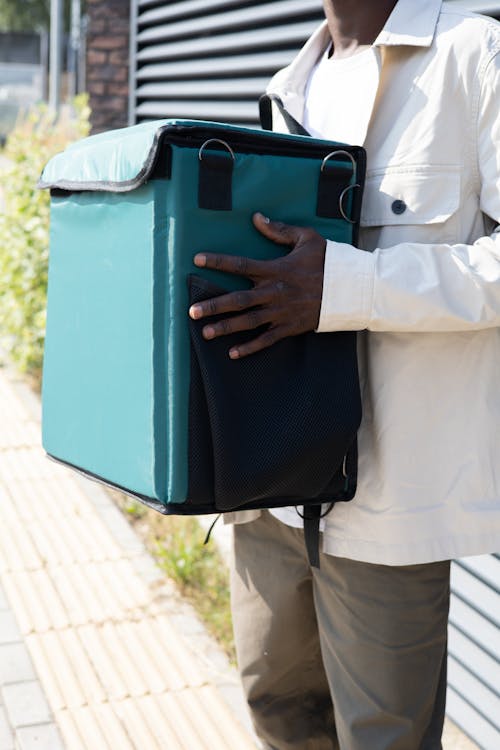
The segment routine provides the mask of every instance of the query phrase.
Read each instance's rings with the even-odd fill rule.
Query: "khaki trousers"
[[[399,567],[363,563],[321,554],[321,570],[309,567],[301,530],[289,527],[265,512],[256,521],[234,526],[234,563],[232,569],[232,605],[237,654],[242,681],[257,733],[267,750],[440,750],[445,706],[446,682],[447,624],[449,601],[449,562]]]

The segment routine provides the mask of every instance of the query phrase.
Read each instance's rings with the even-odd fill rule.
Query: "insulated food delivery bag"
[[[245,333],[205,342],[201,334],[202,322],[188,319],[189,304],[249,284],[243,279],[193,266],[195,252],[220,252],[268,260],[288,251],[257,233],[251,215],[258,210],[278,221],[312,227],[326,238],[356,244],[365,166],[364,149],[300,136],[199,121],[171,120],[147,123],[86,138],[54,157],[44,169],[39,185],[52,191],[47,329],[43,379],[43,444],[48,455],[94,478],[125,491],[162,512],[188,514],[347,500],[354,496],[356,484],[356,434],[361,415],[355,333],[306,334],[281,341],[269,349],[234,362],[227,356],[231,343],[244,341]]]

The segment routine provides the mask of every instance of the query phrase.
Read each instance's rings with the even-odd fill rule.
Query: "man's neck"
[[[379,0],[375,2],[371,0],[324,0],[324,9],[333,43],[333,56],[338,58],[347,57],[373,44],[396,4],[397,0]]]

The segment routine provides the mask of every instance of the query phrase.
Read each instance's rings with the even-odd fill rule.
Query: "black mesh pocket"
[[[191,350],[191,379],[189,413],[189,476],[188,503],[204,508],[208,506],[221,511],[347,500],[355,496],[357,463],[356,436],[361,417],[355,333],[307,334],[282,340],[270,348],[240,360],[231,360],[227,354],[231,346],[255,337],[256,331],[231,335],[207,341],[202,338],[202,329],[211,319],[190,322]],[[226,292],[200,277],[193,275],[188,278],[191,304]]]

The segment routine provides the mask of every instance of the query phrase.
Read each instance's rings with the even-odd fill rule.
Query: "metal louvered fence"
[[[134,11],[136,34],[132,34],[131,123],[149,119],[181,116],[250,125],[258,124],[258,98],[264,91],[268,80],[277,70],[290,62],[294,55],[323,17],[321,3],[316,0],[255,0],[251,2],[238,0],[183,0],[174,3],[155,0],[136,0]]]

